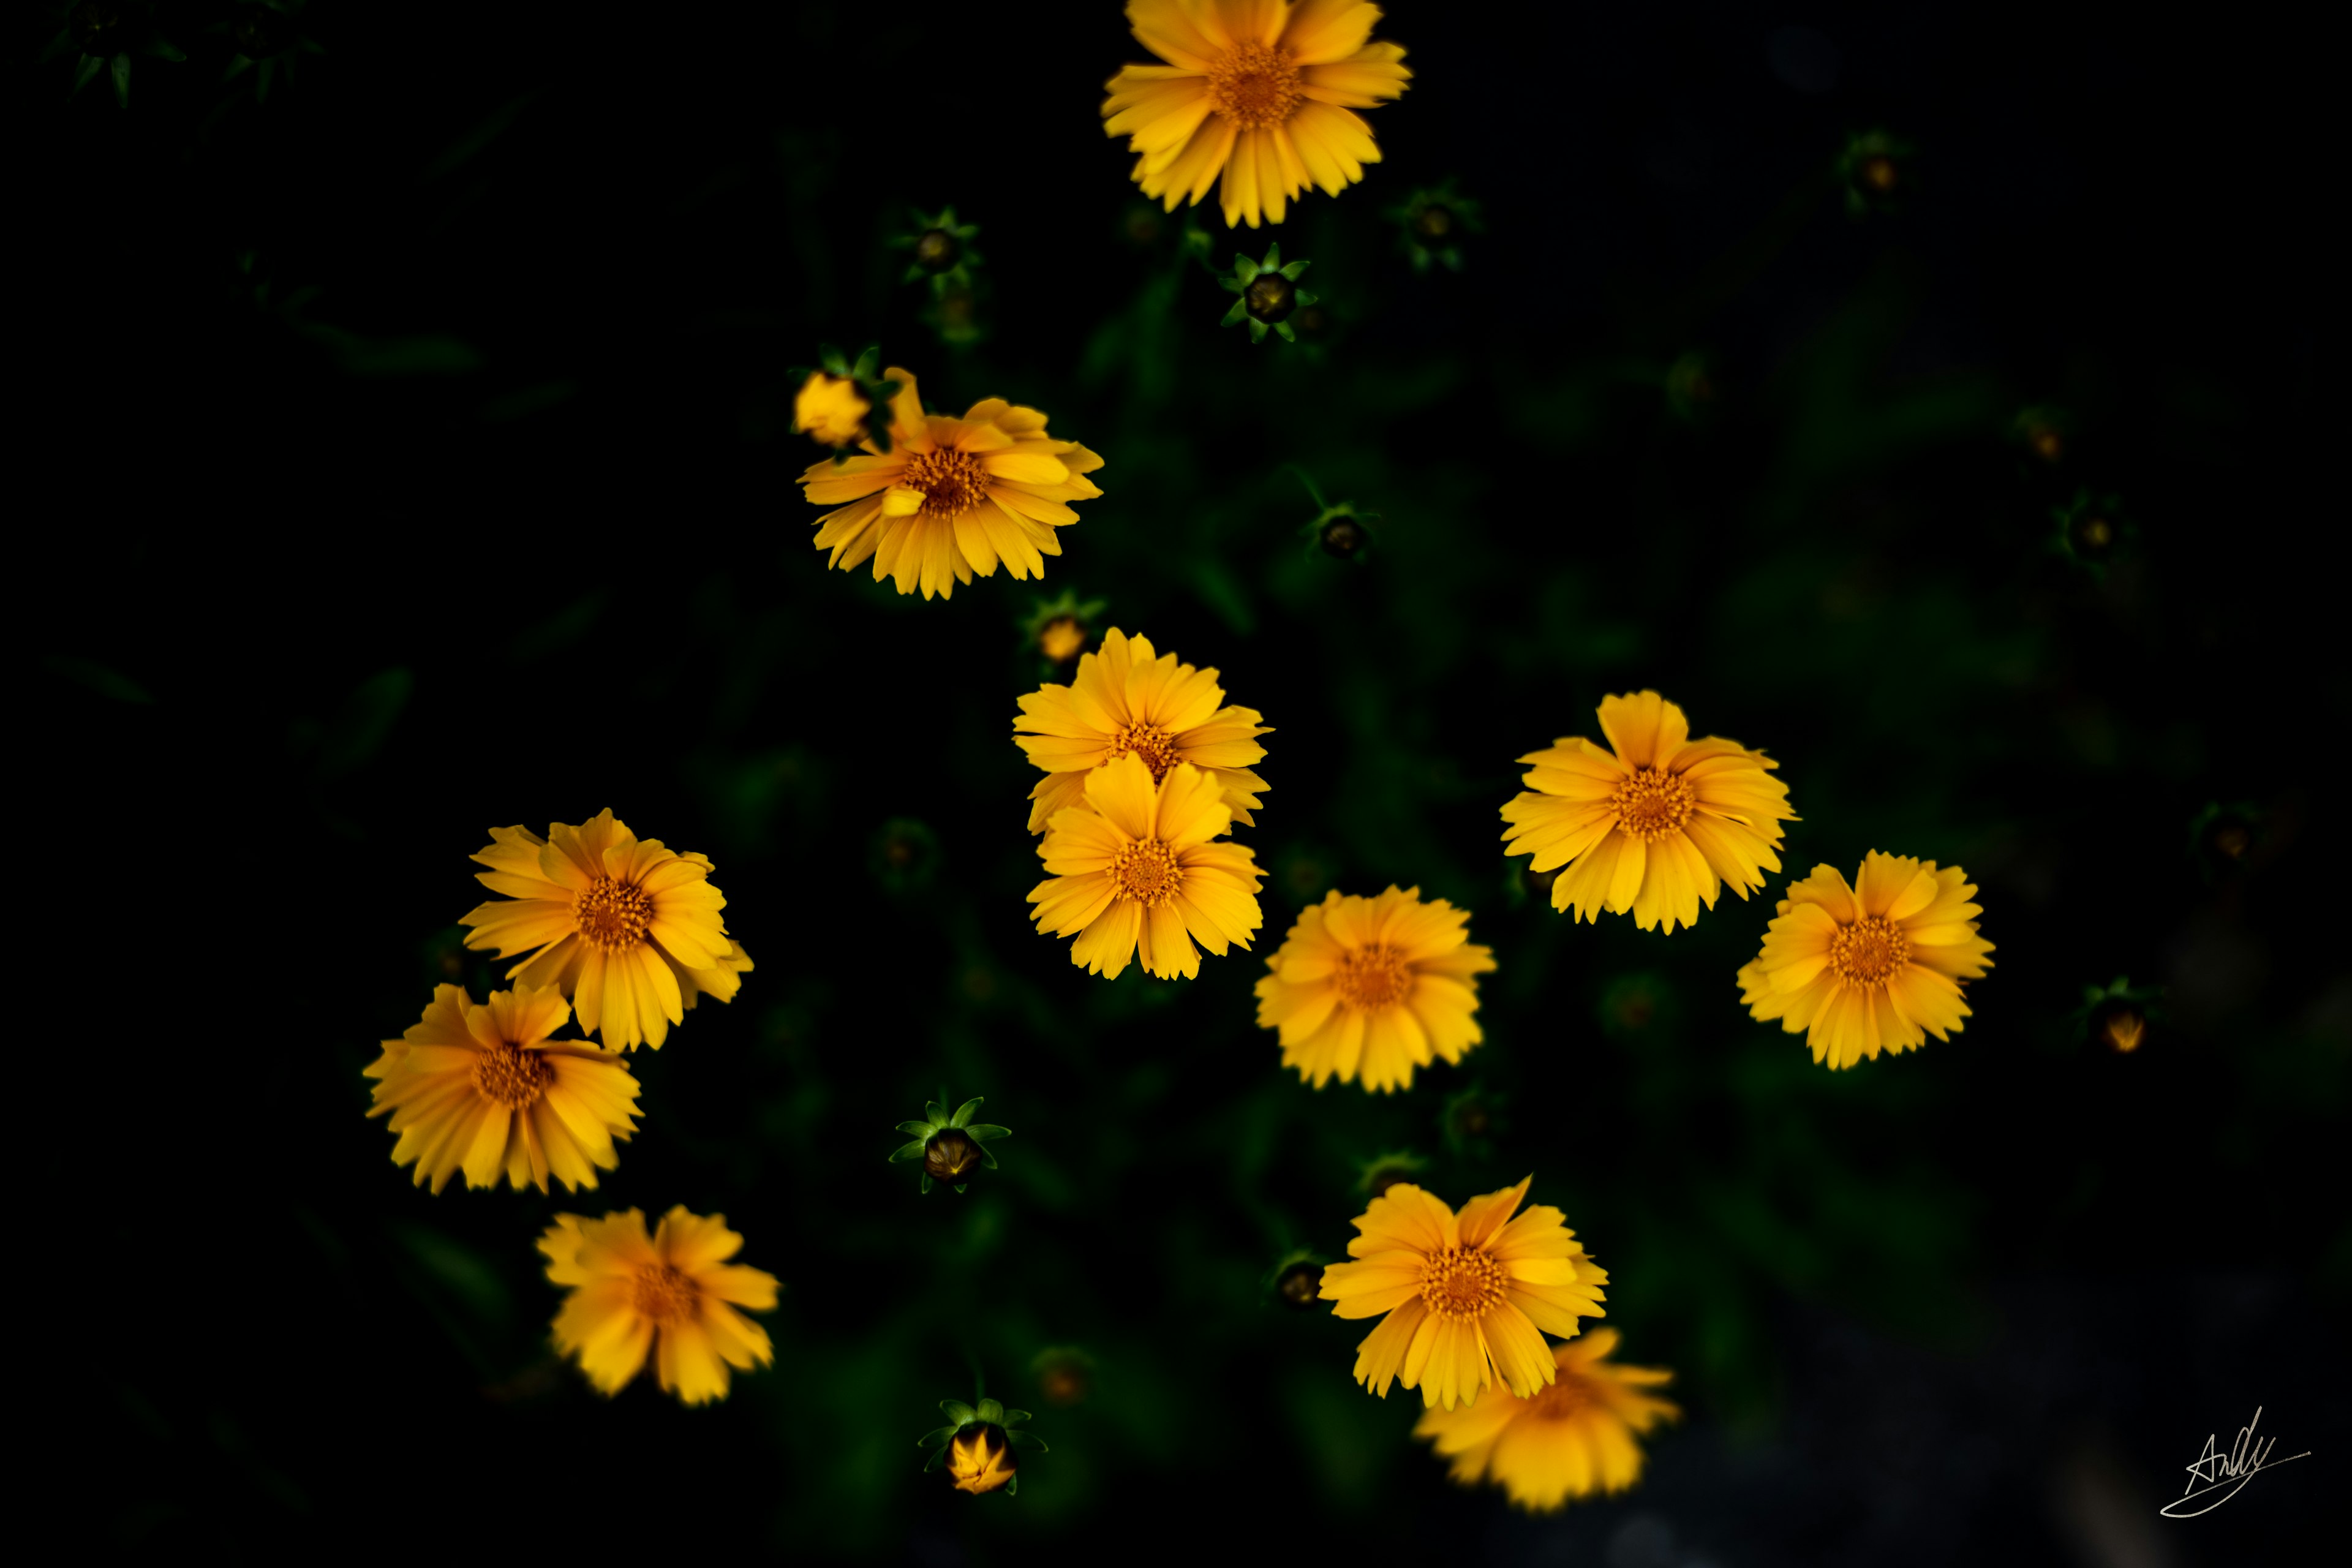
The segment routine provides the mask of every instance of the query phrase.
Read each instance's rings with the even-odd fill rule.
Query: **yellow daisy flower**
[[[709,880],[713,863],[700,854],[677,854],[656,840],[639,841],[608,809],[583,825],[551,824],[546,839],[520,826],[491,829],[492,843],[470,858],[492,868],[476,879],[509,899],[486,901],[462,918],[467,948],[494,950],[500,958],[528,952],[507,974],[528,986],[554,985],[574,1001],[583,1031],[601,1033],[606,1046],[625,1049],[645,1043],[657,1048],[703,993],[731,1002],[752,961],[729,936],[719,912],[727,900]]]
[[[1532,1180],[1473,1199],[1457,1213],[1412,1183],[1394,1183],[1353,1222],[1360,1234],[1348,1244],[1351,1260],[1324,1269],[1319,1292],[1339,1318],[1383,1318],[1361,1343],[1353,1375],[1383,1399],[1392,1382],[1421,1389],[1427,1406],[1468,1405],[1496,1379],[1523,1398],[1554,1381],[1557,1370],[1543,1334],[1571,1338],[1580,1331],[1579,1316],[1599,1316],[1607,1274],[1587,1257],[1557,1207],[1538,1205],[1512,1219]]]
[[[1015,1478],[1017,1462],[1013,1450],[1002,1431],[991,1426],[973,1426],[951,1439],[946,1465],[955,1490],[979,1495],[1004,1487]]]
[[[1318,1089],[1335,1077],[1381,1092],[1410,1088],[1415,1069],[1437,1056],[1453,1064],[1484,1037],[1474,1016],[1477,1005],[1475,975],[1496,968],[1489,947],[1466,942],[1466,913],[1441,899],[1423,904],[1417,890],[1391,888],[1375,899],[1329,892],[1321,905],[1306,909],[1267,963],[1270,973],[1256,982],[1258,1025],[1278,1029],[1284,1062]]]
[[[639,1373],[651,1352],[661,1389],[693,1405],[726,1396],[730,1386],[729,1366],[747,1370],[773,1359],[767,1331],[735,1310],[769,1310],[776,1304],[780,1282],[763,1270],[728,1263],[744,1239],[726,1226],[723,1216],[698,1217],[681,1205],[670,1209],[649,1237],[640,1209],[610,1212],[602,1219],[560,1214],[538,1242],[551,1282],[572,1288],[553,1322],[553,1337],[562,1353],[575,1358],[598,1391],[614,1395]]]
[[[1502,1388],[1464,1409],[1426,1411],[1416,1425],[1414,1436],[1434,1439],[1435,1452],[1450,1460],[1453,1479],[1467,1486],[1490,1479],[1504,1488],[1514,1504],[1534,1512],[1557,1511],[1572,1497],[1626,1490],[1638,1479],[1644,1458],[1635,1436],[1681,1415],[1675,1405],[1643,1391],[1672,1381],[1670,1371],[1613,1363],[1608,1360],[1620,1340],[1616,1330],[1604,1327],[1554,1348],[1555,1381],[1528,1399]]]
[[[1993,945],[1978,935],[1980,909],[1962,869],[1870,851],[1851,887],[1837,868],[1822,863],[1804,880],[1792,884],[1768,929],[1759,957],[1738,972],[1744,1000],[1758,1021],[1779,1019],[1785,1033],[1806,1031],[1814,1060],[1840,1069],[1881,1053],[1914,1049],[1928,1033],[1944,1041],[1971,1014],[1963,998],[1964,984],[1989,971]]]
[[[865,441],[866,455],[813,464],[800,479],[811,502],[836,507],[817,520],[814,547],[832,551],[828,564],[845,571],[872,557],[875,581],[890,575],[899,593],[950,597],[955,584],[994,574],[1000,561],[1015,579],[1043,575],[1043,556],[1061,553],[1054,530],[1078,521],[1068,502],[1103,493],[1086,475],[1103,467],[1103,458],[1081,445],[1047,437],[1045,414],[993,397],[972,405],[961,418],[924,414],[914,376],[893,367],[884,376],[901,384],[890,405],[890,450],[886,454]]]
[[[583,1042],[551,1039],[572,1011],[554,988],[492,992],[486,1005],[476,1005],[463,988],[444,984],[402,1039],[383,1041],[383,1055],[363,1072],[377,1080],[370,1116],[388,1115],[395,1164],[415,1164],[415,1181],[436,1194],[460,1168],[469,1187],[493,1187],[501,1170],[517,1190],[528,1182],[547,1192],[551,1173],[572,1191],[598,1185],[594,1169],[617,1166],[614,1140],[635,1132],[638,1083],[616,1056]]]
[[[1769,775],[1779,763],[1728,739],[1691,740],[1684,711],[1652,690],[1604,699],[1598,714],[1611,751],[1579,737],[1560,737],[1552,748],[1519,758],[1534,767],[1523,781],[1533,786],[1502,808],[1509,855],[1531,854],[1531,872],[1559,871],[1552,886],[1552,907],[1597,921],[1600,911],[1633,912],[1640,930],[1695,925],[1701,900],[1713,909],[1724,883],[1744,899],[1764,882],[1764,872],[1780,870],[1780,821],[1797,819],[1788,807],[1786,784]]]
[[[1157,784],[1176,763],[1191,763],[1215,776],[1234,822],[1249,826],[1266,784],[1248,767],[1266,754],[1255,737],[1270,731],[1255,710],[1224,705],[1216,668],[1200,669],[1158,652],[1147,637],[1129,637],[1114,626],[1106,634],[1100,651],[1081,657],[1070,685],[1047,684],[1018,700],[1022,712],[1013,721],[1015,742],[1047,776],[1032,790],[1029,831],[1041,833],[1055,812],[1082,802],[1088,772],[1130,752],[1142,758]]]
[[[1255,895],[1261,880],[1247,847],[1210,841],[1228,830],[1230,815],[1213,775],[1180,763],[1158,784],[1140,758],[1130,753],[1086,775],[1085,804],[1056,812],[1038,849],[1049,876],[1027,895],[1041,933],[1075,937],[1071,961],[1112,979],[1138,954],[1146,972],[1161,978],[1196,977],[1200,966],[1194,940],[1222,956],[1231,944],[1246,948],[1263,921]]]
[[[872,407],[852,377],[813,371],[794,398],[794,429],[827,445],[836,447],[865,439],[864,419]]]
[[[1354,111],[1402,96],[1410,77],[1400,46],[1370,40],[1381,11],[1356,0],[1131,0],[1125,9],[1135,37],[1165,64],[1126,66],[1109,82],[1103,110],[1108,135],[1127,135],[1138,158],[1132,177],[1170,212],[1181,201],[1197,205],[1221,176],[1220,203],[1228,226],[1283,222],[1286,204],[1312,184],[1335,196],[1381,156],[1365,121]]]

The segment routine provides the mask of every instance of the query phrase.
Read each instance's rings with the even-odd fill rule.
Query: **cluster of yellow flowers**
[[[570,1191],[598,1186],[597,1171],[617,1168],[616,1143],[636,1131],[639,1086],[622,1057],[641,1043],[656,1049],[703,994],[730,1002],[753,963],[726,930],[709,858],[638,838],[608,810],[583,825],[552,824],[545,838],[519,826],[490,830],[492,842],[472,858],[490,868],[477,879],[503,898],[485,902],[463,917],[467,946],[520,959],[506,975],[517,984],[478,1005],[462,986],[440,984],[420,1020],[364,1071],[376,1081],[370,1116],[386,1116],[396,1138],[392,1159],[436,1194],[461,1170],[469,1187],[530,1184],[548,1192],[551,1174]],[[556,1342],[604,1394],[618,1393],[652,1358],[661,1387],[691,1405],[724,1396],[732,1367],[748,1369],[772,1358],[768,1334],[736,1310],[772,1308],[779,1283],[763,1271],[726,1263],[743,1241],[719,1215],[700,1216],[673,1207],[649,1237],[640,1209],[609,1212],[601,1219],[561,1214],[539,1241],[550,1279],[571,1289],[552,1325]],[[574,1016],[583,1034],[601,1034],[603,1043],[553,1037]]]

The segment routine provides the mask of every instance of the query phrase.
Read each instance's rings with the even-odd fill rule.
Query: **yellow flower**
[[[549,1280],[571,1289],[552,1324],[560,1352],[576,1359],[595,1388],[610,1396],[627,1384],[653,1354],[660,1387],[689,1405],[724,1397],[730,1389],[729,1365],[746,1370],[772,1360],[768,1332],[735,1310],[768,1310],[776,1305],[779,1281],[762,1270],[728,1263],[744,1239],[726,1226],[723,1216],[697,1217],[681,1205],[670,1209],[649,1238],[640,1209],[610,1212],[602,1219],[560,1214],[537,1244],[547,1258]]]
[[[1806,1031],[1814,1060],[1840,1069],[1885,1050],[1897,1053],[1922,1045],[1926,1033],[1944,1041],[1971,1012],[1963,1000],[1964,983],[1984,975],[1994,946],[1978,935],[1976,889],[1960,868],[1870,851],[1852,887],[1833,866],[1818,864],[1810,877],[1791,885],[1767,931],[1759,957],[1739,971],[1744,999],[1758,1020],[1779,1019],[1785,1033]]]
[[[492,843],[470,858],[492,868],[476,879],[509,899],[487,901],[461,918],[468,948],[495,950],[500,958],[528,952],[507,974],[529,986],[555,985],[575,1003],[582,1030],[600,1033],[608,1047],[661,1047],[668,1030],[704,993],[731,1002],[752,962],[726,932],[719,910],[727,901],[708,879],[714,866],[701,854],[675,854],[657,840],[640,841],[607,810],[583,826],[552,824],[545,839],[520,826],[491,829]]]
[[[1329,892],[1321,905],[1306,909],[1267,963],[1271,973],[1256,981],[1259,1026],[1278,1028],[1285,1063],[1318,1089],[1334,1077],[1383,1092],[1410,1088],[1415,1069],[1438,1056],[1454,1064],[1484,1037],[1474,1017],[1477,1004],[1475,975],[1496,968],[1489,947],[1466,942],[1466,914],[1442,899],[1423,904],[1417,890],[1391,888],[1374,899]]]
[[[852,377],[833,375],[820,371],[812,373],[796,395],[794,408],[794,429],[829,446],[839,447],[865,439],[864,419],[872,407]]]
[[[1069,686],[1047,684],[1018,700],[1022,712],[1013,721],[1016,743],[1047,776],[1032,790],[1029,831],[1041,833],[1055,812],[1082,802],[1087,772],[1129,753],[1141,757],[1158,784],[1177,763],[1191,763],[1214,775],[1234,821],[1247,826],[1267,784],[1247,766],[1266,754],[1255,737],[1270,732],[1256,710],[1224,705],[1217,671],[1180,663],[1174,654],[1157,654],[1150,639],[1110,628],[1099,651],[1082,657]]]
[[[1038,849],[1049,876],[1027,895],[1041,933],[1075,937],[1071,961],[1114,979],[1139,952],[1145,971],[1162,978],[1197,976],[1200,958],[1193,940],[1222,956],[1232,943],[1245,948],[1263,922],[1255,894],[1261,880],[1247,847],[1209,841],[1228,830],[1230,814],[1212,774],[1181,763],[1158,784],[1140,758],[1130,753],[1086,775],[1085,804],[1056,812]]]
[[[1607,1274],[1589,1258],[1556,1207],[1538,1205],[1512,1219],[1532,1177],[1516,1185],[1470,1200],[1459,1214],[1415,1184],[1395,1183],[1353,1222],[1360,1234],[1348,1244],[1352,1260],[1326,1268],[1318,1292],[1342,1319],[1386,1317],[1360,1344],[1355,1378],[1383,1399],[1392,1381],[1421,1389],[1426,1405],[1450,1409],[1470,1404],[1496,1379],[1523,1397],[1553,1382],[1557,1371],[1543,1333],[1570,1338],[1580,1332],[1579,1316],[1599,1316]]]
[[[866,455],[813,464],[801,479],[810,502],[837,507],[818,519],[814,547],[832,550],[829,564],[845,571],[873,557],[873,578],[893,577],[898,592],[950,597],[956,583],[992,574],[1000,561],[1015,579],[1043,575],[1043,556],[1061,553],[1055,529],[1078,521],[1068,502],[1103,493],[1086,475],[1102,467],[1103,459],[1080,444],[1047,437],[1045,414],[993,397],[972,405],[961,418],[924,414],[913,375],[893,367],[884,374],[902,385],[891,401],[890,449],[887,454],[865,442]]]
[[[445,984],[401,1040],[383,1040],[382,1057],[363,1071],[377,1081],[370,1116],[385,1115],[397,1140],[392,1157],[396,1164],[415,1163],[415,1182],[437,1193],[460,1168],[469,1187],[493,1187],[502,1169],[515,1189],[530,1183],[547,1192],[551,1173],[571,1190],[598,1185],[594,1168],[614,1169],[618,1162],[613,1141],[634,1133],[638,1083],[616,1056],[581,1041],[551,1040],[572,1011],[554,988],[492,992],[486,1006],[474,1005],[463,988]]]
[[[1312,184],[1335,196],[1381,156],[1365,121],[1352,110],[1402,96],[1412,72],[1401,65],[1402,47],[1369,38],[1381,10],[1355,0],[1130,0],[1126,10],[1135,37],[1166,64],[1125,67],[1109,81],[1103,110],[1108,135],[1127,135],[1138,158],[1132,177],[1170,212],[1181,202],[1199,203],[1222,174],[1221,205],[1228,226],[1283,221],[1286,203]]]
[[[955,1489],[978,1495],[1002,1488],[1015,1478],[1016,1465],[1013,1448],[999,1427],[983,1425],[970,1427],[951,1439],[946,1463]]]
[[[1607,1359],[1619,1342],[1616,1330],[1602,1328],[1554,1349],[1556,1378],[1528,1399],[1499,1389],[1466,1409],[1425,1412],[1415,1427],[1416,1436],[1434,1438],[1435,1452],[1450,1460],[1453,1479],[1468,1486],[1491,1478],[1520,1507],[1538,1513],[1559,1510],[1570,1497],[1625,1490],[1639,1478],[1643,1458],[1635,1436],[1681,1415],[1676,1405],[1643,1391],[1672,1381],[1667,1370],[1615,1364]]]
[[[1780,867],[1780,821],[1792,820],[1784,783],[1769,776],[1777,763],[1725,738],[1692,742],[1683,710],[1651,690],[1604,699],[1598,718],[1612,749],[1605,751],[1581,737],[1560,737],[1552,748],[1519,758],[1534,767],[1523,781],[1534,787],[1502,807],[1509,854],[1531,854],[1531,872],[1559,871],[1552,886],[1552,907],[1597,921],[1600,911],[1633,912],[1640,929],[1695,924],[1701,900],[1713,909],[1724,883],[1744,900]]]

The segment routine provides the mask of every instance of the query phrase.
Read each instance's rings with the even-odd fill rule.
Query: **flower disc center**
[[[1483,1250],[1454,1247],[1433,1255],[1425,1267],[1420,1294],[1430,1310],[1442,1318],[1470,1320],[1482,1317],[1504,1302],[1506,1279],[1501,1265]]]
[[[681,1270],[667,1264],[641,1265],[634,1281],[633,1304],[636,1312],[658,1324],[666,1325],[693,1317],[699,1290],[694,1281]]]
[[[1288,50],[1253,40],[1242,43],[1221,58],[1208,74],[1208,89],[1213,109],[1244,129],[1262,129],[1286,122],[1304,97],[1299,70]]]
[[[589,943],[607,952],[634,948],[643,941],[656,913],[652,898],[635,884],[603,876],[576,897],[573,914],[578,930]]]
[[[1663,772],[1643,765],[1612,793],[1609,802],[1618,814],[1620,830],[1641,841],[1653,841],[1680,828],[1695,811],[1695,793],[1680,775]]]
[[[1840,930],[1832,942],[1830,958],[1831,966],[1839,976],[1849,983],[1868,985],[1884,984],[1889,976],[1909,961],[1909,942],[1900,929],[1883,916],[1871,915]]]
[[[1117,853],[1109,871],[1120,891],[1153,909],[1171,900],[1181,885],[1181,871],[1172,851],[1162,842],[1152,838],[1129,844]]]
[[[1158,726],[1129,722],[1115,732],[1105,758],[1105,762],[1113,762],[1131,752],[1141,758],[1150,769],[1155,784],[1161,783],[1166,773],[1180,759],[1174,739]]]
[[[1372,943],[1343,953],[1332,980],[1347,1005],[1364,1011],[1376,1011],[1401,1002],[1411,990],[1413,976],[1401,950],[1384,943]]]
[[[985,499],[988,477],[976,456],[950,448],[911,454],[899,482],[923,492],[922,516],[950,521],[974,509]]]
[[[508,1043],[478,1053],[473,1073],[474,1083],[482,1095],[512,1110],[521,1110],[537,1102],[555,1076],[551,1065],[541,1053]]]

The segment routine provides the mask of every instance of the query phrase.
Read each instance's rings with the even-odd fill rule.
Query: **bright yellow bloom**
[[[780,1284],[769,1272],[728,1263],[744,1239],[726,1226],[722,1216],[697,1217],[681,1205],[670,1209],[649,1238],[640,1209],[609,1212],[602,1220],[562,1213],[539,1240],[551,1282],[572,1288],[552,1324],[561,1352],[575,1358],[598,1391],[615,1395],[654,1356],[659,1386],[689,1405],[724,1397],[730,1390],[729,1366],[747,1370],[773,1359],[767,1331],[735,1310],[767,1310],[775,1306]]]
[[[1512,1219],[1532,1179],[1472,1200],[1457,1214],[1417,1184],[1394,1183],[1353,1222],[1360,1234],[1348,1244],[1352,1259],[1325,1268],[1318,1293],[1342,1319],[1386,1317],[1360,1344],[1354,1376],[1383,1399],[1392,1381],[1421,1389],[1426,1405],[1450,1409],[1470,1404],[1496,1379],[1523,1397],[1553,1382],[1557,1370],[1543,1334],[1571,1338],[1580,1331],[1579,1316],[1599,1316],[1607,1274],[1588,1258],[1558,1208],[1540,1205]]]
[[[1228,226],[1283,222],[1286,204],[1312,184],[1335,196],[1381,156],[1365,121],[1352,110],[1402,96],[1412,73],[1399,63],[1406,52],[1397,45],[1370,40],[1380,9],[1354,0],[1131,0],[1125,9],[1136,38],[1166,64],[1126,67],[1107,84],[1106,132],[1129,136],[1136,183],[1171,212],[1181,202],[1198,204],[1222,174],[1220,203]]]
[[[1285,1063],[1318,1089],[1334,1077],[1383,1092],[1410,1088],[1415,1069],[1438,1056],[1454,1064],[1484,1037],[1474,1016],[1477,1005],[1475,975],[1496,968],[1489,947],[1466,942],[1466,913],[1441,899],[1423,904],[1417,890],[1391,888],[1375,899],[1329,892],[1321,905],[1306,909],[1267,963],[1271,973],[1256,981],[1259,1026],[1278,1028]]]
[[[700,854],[677,854],[656,840],[640,841],[607,810],[583,825],[551,824],[546,839],[520,826],[491,829],[492,843],[470,858],[492,868],[476,879],[509,899],[486,901],[462,918],[467,948],[494,949],[500,958],[528,952],[507,974],[528,986],[555,985],[574,1001],[583,1031],[601,1033],[606,1047],[626,1049],[642,1043],[657,1048],[703,993],[731,1002],[752,962],[728,935],[719,911],[727,900],[709,880],[713,863]]]
[[[1766,933],[1759,956],[1738,972],[1744,999],[1758,1020],[1779,1019],[1788,1034],[1805,1030],[1814,1060],[1840,1069],[1885,1051],[1900,1052],[1921,1045],[1927,1033],[1945,1041],[1970,1013],[1963,999],[1964,983],[1985,974],[1994,945],[1978,936],[1979,906],[1970,901],[1977,890],[1959,868],[1870,851],[1853,886],[1831,865],[1817,865],[1810,877],[1790,886]]]
[[[1466,1486],[1490,1479],[1504,1488],[1514,1503],[1534,1512],[1558,1511],[1570,1497],[1625,1490],[1639,1478],[1643,1457],[1635,1436],[1681,1415],[1676,1405],[1643,1391],[1672,1381],[1668,1370],[1615,1364],[1607,1359],[1619,1342],[1616,1331],[1606,1327],[1554,1348],[1556,1380],[1528,1399],[1497,1389],[1465,1409],[1424,1412],[1414,1435],[1435,1439],[1435,1451],[1451,1461],[1452,1477]]]
[[[596,1187],[595,1168],[615,1169],[614,1140],[635,1132],[638,1083],[616,1056],[583,1042],[550,1039],[572,1011],[554,988],[492,992],[487,1005],[476,1005],[460,986],[444,984],[401,1040],[383,1040],[383,1054],[364,1073],[377,1080],[370,1116],[389,1115],[395,1164],[415,1163],[415,1182],[437,1193],[460,1168],[469,1187],[493,1187],[501,1170],[515,1189],[530,1183],[547,1192],[551,1173],[571,1190]]]
[[[837,508],[819,518],[814,547],[833,551],[828,564],[845,571],[872,557],[874,580],[892,576],[898,592],[950,597],[955,584],[994,574],[1000,561],[1015,579],[1043,575],[1043,556],[1061,553],[1055,529],[1078,521],[1068,502],[1103,493],[1086,475],[1103,467],[1103,458],[1081,445],[1048,437],[1045,413],[992,397],[972,405],[961,418],[924,414],[914,376],[893,367],[884,374],[902,385],[891,401],[890,451],[862,441],[866,455],[813,464],[800,479],[811,502]]]
[[[1246,948],[1263,921],[1255,895],[1261,880],[1247,847],[1210,841],[1228,830],[1230,813],[1211,773],[1180,763],[1157,784],[1141,759],[1130,753],[1086,775],[1085,804],[1055,812],[1038,850],[1049,876],[1027,895],[1041,933],[1075,937],[1071,961],[1114,979],[1138,952],[1145,971],[1161,978],[1197,977],[1200,959],[1193,940],[1222,956],[1231,944]]]
[[[866,438],[864,421],[872,407],[852,377],[837,376],[813,371],[796,395],[794,408],[794,429],[829,446],[839,447]]]
[[[1255,737],[1270,732],[1256,710],[1224,705],[1216,668],[1199,669],[1157,651],[1147,637],[1129,637],[1114,626],[1106,634],[1100,651],[1083,656],[1068,686],[1047,684],[1018,700],[1022,712],[1013,721],[1016,743],[1047,776],[1032,790],[1029,831],[1041,833],[1055,812],[1082,802],[1087,772],[1131,752],[1142,758],[1158,784],[1177,763],[1191,763],[1215,776],[1235,823],[1249,826],[1266,784],[1248,767],[1266,754]]]
[[[999,1428],[985,1425],[972,1426],[951,1439],[946,1463],[955,1489],[978,1495],[1002,1488],[1015,1478],[1017,1465],[1012,1447]]]
[[[1786,784],[1769,775],[1777,762],[1720,737],[1693,742],[1682,710],[1652,690],[1604,699],[1598,714],[1612,751],[1580,737],[1560,737],[1552,748],[1519,758],[1534,767],[1523,781],[1534,787],[1502,807],[1509,854],[1531,854],[1531,872],[1561,868],[1552,887],[1552,907],[1597,921],[1600,911],[1633,912],[1639,929],[1695,925],[1701,900],[1713,909],[1724,883],[1744,900],[1780,867],[1780,821],[1792,819]]]

